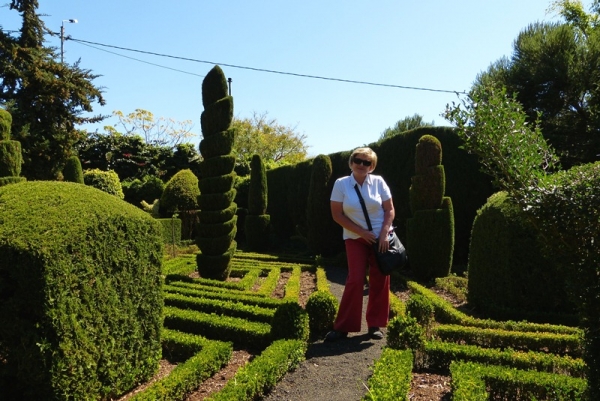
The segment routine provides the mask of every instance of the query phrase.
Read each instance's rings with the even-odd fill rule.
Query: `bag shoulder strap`
[[[368,228],[369,231],[372,231],[372,227],[368,213],[366,209],[366,206],[363,198],[358,187],[358,184],[354,184],[354,188],[358,196],[361,207],[365,216],[366,221]]]

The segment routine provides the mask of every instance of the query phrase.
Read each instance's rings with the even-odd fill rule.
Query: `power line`
[[[198,74],[173,68],[139,59],[131,57],[121,54],[104,49],[99,48],[86,43],[81,42],[82,45],[101,51],[112,54],[129,59],[143,63],[151,65],[170,70],[200,77],[204,79],[205,75]]]
[[[240,69],[276,74],[323,80],[333,81],[356,84],[387,87],[401,89],[415,90],[446,93],[461,94],[467,94],[463,91],[459,91],[416,87],[361,81],[311,75],[273,70],[216,62],[196,59],[165,54],[128,48],[112,45],[78,39],[69,36],[66,40],[71,40],[88,46],[93,45],[146,54],[150,55],[206,64],[217,65]],[[196,75],[185,71],[175,70],[185,73]],[[151,63],[147,63],[166,68],[170,68]],[[136,60],[143,62],[142,60]]]

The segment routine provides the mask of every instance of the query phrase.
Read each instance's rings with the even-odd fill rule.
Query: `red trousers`
[[[362,320],[363,292],[367,267],[369,272],[369,286],[366,319],[368,327],[387,327],[389,315],[389,302],[390,280],[389,276],[382,275],[379,271],[372,246],[363,239],[345,239],[345,244],[348,262],[348,273],[342,298],[337,316],[334,325],[334,330],[344,332],[360,332]]]

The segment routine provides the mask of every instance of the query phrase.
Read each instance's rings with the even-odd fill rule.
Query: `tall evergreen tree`
[[[78,62],[74,65],[69,65],[58,61],[55,49],[44,46],[44,35],[48,31],[36,11],[39,5],[37,0],[12,0],[9,7],[21,14],[23,23],[19,34],[16,38],[0,30],[0,102],[5,103],[13,118],[13,137],[22,143],[24,164],[22,174],[29,179],[54,179],[58,177],[67,158],[72,155],[73,145],[85,135],[83,131],[76,129],[76,125],[101,121],[105,117],[100,115],[88,117],[82,113],[93,111],[92,104],[96,102],[103,106],[104,102],[101,90],[93,85],[92,81],[99,76],[80,68]]]

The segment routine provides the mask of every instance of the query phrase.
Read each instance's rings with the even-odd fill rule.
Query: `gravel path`
[[[350,333],[348,339],[330,343],[324,343],[322,339],[310,343],[305,360],[295,371],[288,373],[264,400],[269,401],[294,401],[317,400],[340,401],[359,401],[367,391],[366,384],[371,372],[371,368],[375,360],[379,359],[385,340],[371,340],[368,335],[365,317],[368,290],[365,289],[363,300],[363,330],[359,333]],[[347,270],[342,268],[330,267],[326,269],[331,292],[340,300],[343,292]]]

